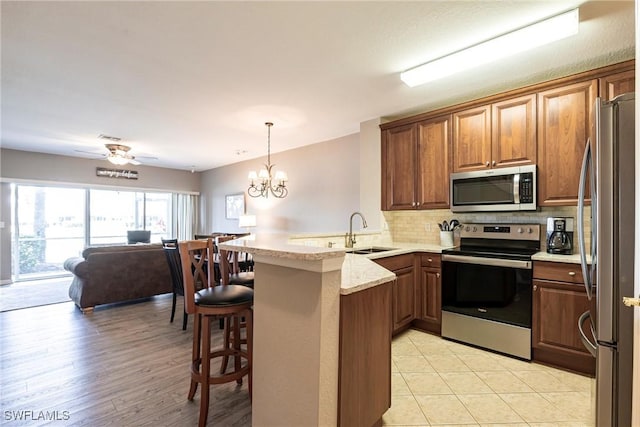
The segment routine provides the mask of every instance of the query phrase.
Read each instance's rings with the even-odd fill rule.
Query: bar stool
[[[216,248],[219,254],[219,260],[221,279],[223,284],[241,285],[254,288],[254,273],[252,269],[246,268],[252,264],[249,260],[248,254],[237,251],[230,252],[217,249],[217,244],[236,239],[236,235],[227,235],[216,237]],[[245,259],[241,262],[241,258]],[[243,265],[245,268],[241,268]]]
[[[200,412],[198,425],[202,427],[206,425],[209,406],[209,385],[235,381],[242,385],[242,377],[247,375],[250,397],[252,390],[252,368],[253,289],[238,285],[227,285],[213,286],[213,256],[214,252],[212,239],[179,242],[179,249],[182,266],[186,312],[194,315],[193,347],[191,369],[191,382],[188,399],[193,400],[199,383],[201,386]],[[223,318],[227,324],[233,325],[234,329],[233,334],[239,338],[233,341],[232,345],[216,349],[211,349],[211,320]],[[218,376],[211,376],[211,360],[220,357],[231,358],[235,361],[232,372],[222,373]],[[240,336],[240,318],[246,326],[246,349],[242,350]],[[197,282],[203,284],[203,290],[195,291]]]

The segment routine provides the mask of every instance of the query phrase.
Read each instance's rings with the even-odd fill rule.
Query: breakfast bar
[[[350,419],[345,411],[357,409],[344,393],[348,389],[353,395],[353,384],[338,384],[351,367],[341,365],[341,355],[348,353],[353,365],[358,358],[357,348],[370,348],[367,337],[368,333],[379,335],[375,345],[383,363],[388,360],[387,369],[381,373],[381,384],[373,384],[367,392],[379,394],[371,399],[381,401],[382,412],[372,415],[377,421],[390,403],[391,285],[395,275],[366,258],[345,253],[344,249],[334,249],[286,244],[286,240],[271,236],[252,236],[254,239],[239,239],[219,244],[223,250],[248,252],[253,256],[255,276],[254,315],[252,426],[286,425],[307,426],[333,426]],[[354,307],[348,325],[341,324],[341,296],[352,297],[359,293],[368,298],[367,305],[378,304],[380,310],[358,310],[359,304],[350,299],[349,307]],[[350,348],[351,341],[341,341],[341,329],[356,326],[361,339]],[[366,405],[370,405],[368,396],[354,396]],[[339,401],[349,402],[349,408],[342,408]],[[349,382],[357,381],[350,372]],[[377,329],[367,331],[368,324]],[[379,319],[364,319],[368,315]],[[373,296],[372,291],[381,292]]]

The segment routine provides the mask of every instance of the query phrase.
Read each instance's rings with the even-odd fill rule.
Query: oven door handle
[[[447,261],[470,264],[474,264],[492,266],[513,268],[526,269],[532,269],[532,262],[528,261],[504,259],[481,257],[447,254],[442,254],[442,261]]]

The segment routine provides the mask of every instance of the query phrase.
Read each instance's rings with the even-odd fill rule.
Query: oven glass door
[[[514,175],[508,175],[488,176],[475,178],[453,179],[452,183],[453,197],[453,204],[456,206],[479,205],[514,204],[516,195],[514,189]]]
[[[530,328],[532,321],[532,269],[518,268],[490,265],[471,264],[449,261],[443,262],[442,310],[523,327]]]

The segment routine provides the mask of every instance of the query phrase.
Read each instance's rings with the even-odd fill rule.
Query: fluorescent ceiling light
[[[412,87],[434,80],[493,61],[574,35],[578,33],[579,19],[579,10],[577,8],[570,11],[539,22],[467,48],[403,72],[400,77],[405,84]]]

